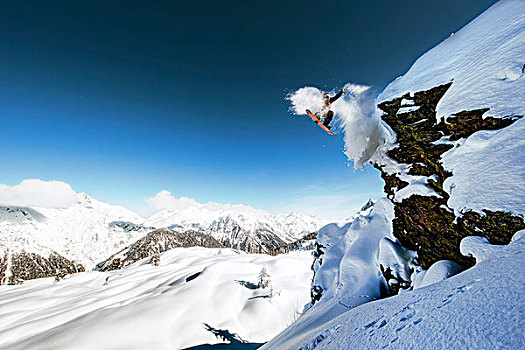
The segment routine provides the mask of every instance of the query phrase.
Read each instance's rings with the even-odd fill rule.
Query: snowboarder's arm
[[[331,98],[330,99],[330,103],[333,103],[334,102],[341,97],[341,95],[345,92],[343,87],[343,89],[340,90],[336,95]]]

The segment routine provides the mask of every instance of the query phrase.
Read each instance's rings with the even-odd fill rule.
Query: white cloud
[[[201,203],[192,198],[184,197],[176,198],[168,190],[162,190],[154,196],[146,199],[146,202],[157,209],[163,209],[178,210],[193,209],[215,211],[219,211],[224,210],[238,212],[252,212],[250,213],[258,212],[262,213],[262,212],[250,206],[239,204],[235,205],[218,203],[214,202]]]
[[[19,184],[12,186],[0,184],[0,205],[9,206],[34,207],[59,208],[66,208],[75,204],[77,200],[76,192],[72,189],[70,185],[66,183],[58,181],[44,181],[37,179],[26,179]]]
[[[154,196],[146,199],[146,201],[156,209],[164,209],[181,210],[186,209],[192,207],[198,207],[199,203],[195,200],[191,198],[183,197],[177,198],[172,196],[170,192],[166,190],[162,190]]]
[[[145,200],[148,204],[157,209],[184,210],[190,209],[215,212],[220,211],[236,212],[237,213],[267,214],[270,212],[273,214],[286,214],[292,212],[301,212],[308,215],[318,216],[325,219],[336,221],[345,220],[353,215],[370,199],[370,195],[367,191],[357,192],[347,185],[331,187],[330,189],[314,184],[301,189],[294,198],[283,198],[279,205],[267,207],[268,211],[260,210],[243,204],[233,205],[213,202],[201,203],[192,198],[184,197],[174,197],[169,191],[165,190],[160,191],[156,195]],[[326,195],[321,193],[333,193]]]

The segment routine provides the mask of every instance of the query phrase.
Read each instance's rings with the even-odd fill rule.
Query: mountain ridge
[[[57,208],[0,206],[0,230],[3,234],[0,238],[0,283],[20,283],[28,279],[62,275],[79,271],[90,270],[112,258],[142,239],[155,230],[167,228],[172,231],[171,236],[182,242],[194,242],[199,236],[201,242],[217,241],[210,247],[227,247],[253,253],[277,254],[289,244],[315,231],[326,222],[319,218],[299,213],[272,215],[264,211],[241,205],[232,205],[224,206],[219,210],[211,210],[204,208],[189,208],[185,210],[162,210],[145,219],[136,213],[123,207],[102,202],[84,193],[77,193],[76,203],[68,208]],[[176,244],[172,246],[195,246],[184,243]],[[201,235],[207,235],[211,239],[204,239]],[[151,249],[151,254],[155,254],[155,249]],[[191,233],[196,237],[188,237]]]

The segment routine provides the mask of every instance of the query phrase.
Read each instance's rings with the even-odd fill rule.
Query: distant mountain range
[[[76,205],[63,209],[15,207],[0,206],[0,284],[21,282],[29,279],[59,275],[92,269],[98,265],[107,269],[119,268],[132,262],[136,256],[146,257],[176,247],[198,246],[211,247],[227,247],[254,253],[276,254],[283,247],[310,233],[315,232],[327,222],[322,219],[300,213],[291,213],[287,215],[272,215],[264,211],[242,206],[229,206],[215,210],[193,207],[180,210],[163,210],[145,220],[136,213],[120,206],[103,203],[83,193],[78,193]],[[116,256],[121,256],[122,262],[114,262]],[[159,241],[166,243],[159,249]]]

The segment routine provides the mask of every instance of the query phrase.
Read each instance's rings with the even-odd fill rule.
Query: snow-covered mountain
[[[71,207],[59,209],[55,208],[38,208],[0,207],[0,256],[4,259],[6,267],[3,274],[0,278],[5,283],[28,279],[32,273],[36,277],[41,277],[41,272],[45,275],[54,274],[67,265],[81,265],[86,269],[91,269],[97,263],[143,236],[148,230],[144,227],[131,224],[131,222],[139,223],[145,220],[139,215],[122,207],[101,202],[94,199],[83,193],[79,193],[75,204]],[[49,262],[51,256],[60,256],[72,263],[56,267],[57,271],[40,271],[25,272],[23,267],[36,258]],[[40,263],[28,269],[39,270]],[[12,269],[16,264],[20,265],[20,269]],[[68,273],[75,271],[66,269]]]
[[[243,206],[209,208],[197,207],[159,212],[138,226],[123,219],[108,225],[129,232],[157,228],[107,259],[101,270],[115,270],[78,273],[56,283],[45,278],[19,286],[0,286],[0,345],[9,348],[180,348],[227,340],[240,347],[256,346],[274,336],[263,349],[316,349],[441,348],[524,349],[522,299],[525,286],[522,267],[525,262],[525,186],[525,139],[525,78],[525,1],[505,0],[497,3],[469,24],[421,57],[405,75],[395,80],[379,96],[369,114],[356,97],[363,88],[347,89],[353,93],[334,104],[334,110],[345,130],[345,152],[358,166],[370,162],[382,173],[386,197],[369,203],[344,223],[331,223],[318,230],[320,220],[299,214],[276,216]],[[318,229],[313,265],[309,252],[295,252],[276,256],[247,254],[234,249],[172,248],[188,244],[221,245],[247,250],[268,248]],[[4,221],[16,226],[44,225],[53,215],[37,209],[9,208],[1,215]],[[257,279],[265,267],[272,278],[272,288],[262,288]]]
[[[173,248],[198,246],[214,248],[219,247],[231,248],[250,253],[260,253],[274,255],[286,252],[292,247],[297,247],[302,244],[297,241],[306,236],[315,235],[319,227],[323,226],[324,220],[299,213],[291,213],[287,215],[272,215],[266,212],[245,206],[229,206],[216,210],[205,208],[201,205],[180,210],[165,210],[153,215],[145,222],[144,226],[159,227],[101,262],[96,268],[102,271],[119,269],[146,257],[152,257]]]
[[[153,215],[145,221],[144,225],[160,228],[168,228],[179,232],[190,231],[196,231],[213,237],[224,246],[254,253],[278,254],[286,245],[316,231],[328,222],[324,219],[295,212],[288,214],[273,215],[264,211],[241,205],[213,208],[208,208],[201,205],[196,205],[180,210],[163,210]]]
[[[123,207],[100,202],[84,193],[78,193],[76,204],[66,208],[44,208],[0,207],[0,283],[14,283],[29,279],[93,269],[99,263],[114,259],[115,254],[120,254],[124,251],[136,252],[130,247],[156,228],[169,228],[175,232],[169,236],[177,237],[169,247],[198,245],[202,241],[203,246],[217,247],[205,239],[195,239],[200,235],[207,235],[218,241],[220,246],[229,247],[249,252],[277,254],[287,244],[317,230],[326,222],[319,218],[297,213],[285,215],[271,215],[267,212],[240,205],[222,205],[220,210],[192,207],[182,210],[163,210],[145,220],[137,214]],[[145,256],[133,254],[134,258],[126,262],[130,263]],[[148,254],[144,247],[140,254]],[[156,249],[151,249],[151,254],[155,253]]]
[[[315,232],[327,223],[325,219],[296,212],[274,215],[264,211],[244,206],[231,206],[227,209],[219,209],[215,210],[195,206],[180,210],[163,210],[153,215],[145,221],[143,225],[159,228],[168,228],[176,230],[196,230],[211,235],[221,242],[234,241],[240,238],[235,230],[253,233],[260,231],[272,232],[285,242],[289,243],[296,240],[309,233]]]

